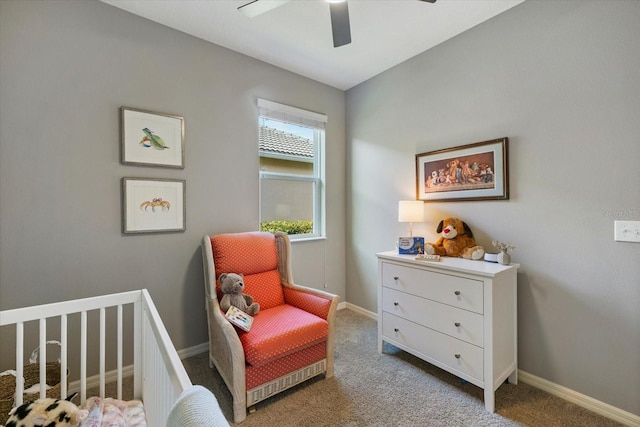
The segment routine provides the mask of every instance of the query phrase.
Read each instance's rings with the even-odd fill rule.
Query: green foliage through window
[[[274,233],[278,231],[282,231],[289,235],[308,234],[313,233],[313,220],[286,221],[282,220],[280,221],[265,221],[260,224],[260,230],[262,231]]]

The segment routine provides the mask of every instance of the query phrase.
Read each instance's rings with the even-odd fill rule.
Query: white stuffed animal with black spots
[[[77,427],[88,415],[88,410],[81,410],[73,403],[69,400],[62,400],[50,398],[46,398],[28,402],[11,410],[5,426],[6,427]]]

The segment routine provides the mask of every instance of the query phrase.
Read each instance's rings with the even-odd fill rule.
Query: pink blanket
[[[146,427],[146,421],[142,402],[138,400],[129,401],[129,402],[111,398],[100,399],[99,397],[91,397],[85,403],[83,409],[87,409],[90,413],[87,417],[80,425],[80,427]]]

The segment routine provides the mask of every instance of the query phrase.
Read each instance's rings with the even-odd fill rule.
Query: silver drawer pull
[[[461,323],[460,322],[456,322],[453,324],[457,327],[460,327],[461,325]]]
[[[399,304],[397,301],[393,303],[394,306],[398,306]]]
[[[453,356],[457,359],[460,359],[461,355],[460,354],[456,354]]]
[[[398,276],[394,276],[393,280],[394,279],[396,281],[400,278]]]
[[[454,292],[455,295],[458,296],[462,293],[461,292],[457,290],[457,291]]]

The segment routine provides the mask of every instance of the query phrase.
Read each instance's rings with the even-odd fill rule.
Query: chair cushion
[[[255,302],[259,303],[262,311],[268,309],[281,305],[285,303],[283,289],[279,272],[275,270],[244,276],[245,289],[244,293],[252,296]]]
[[[266,271],[277,269],[278,265],[278,256],[274,234],[263,232],[246,232],[244,233],[233,233],[221,234],[211,237],[211,242],[214,260],[215,269],[218,276],[223,273],[233,273],[249,275]]]
[[[243,293],[252,296],[255,302],[259,303],[262,311],[285,303],[284,295],[279,273],[276,269],[275,270],[259,273],[243,277],[245,288]],[[223,296],[219,281],[216,281],[216,285],[217,297],[220,302]]]
[[[244,293],[253,297],[255,302],[259,303],[262,311],[285,303],[280,274],[277,269],[278,265],[278,254],[274,235],[270,233],[257,232],[219,234],[210,238],[213,252],[215,272],[218,277],[223,273],[235,273],[244,275],[245,288]],[[222,297],[219,283],[216,279],[218,299]]]
[[[239,331],[239,336],[244,349],[246,362],[254,366],[259,366],[327,340],[328,334],[328,323],[323,319],[290,305],[285,304],[261,311],[255,316],[250,332]]]

